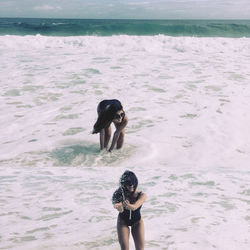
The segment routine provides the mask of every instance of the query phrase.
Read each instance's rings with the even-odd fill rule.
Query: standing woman
[[[111,152],[115,146],[116,144],[116,148],[119,149],[122,147],[124,140],[125,132],[125,128],[128,122],[128,118],[125,113],[122,106],[120,101],[115,99],[111,99],[113,100],[104,100],[99,103],[97,108],[98,118],[95,124],[94,125],[93,134],[98,133],[100,133],[100,149],[102,150],[106,148],[107,148],[111,135],[112,132],[111,127],[111,123],[113,122],[116,128],[116,130],[114,133],[111,145],[108,151]]]
[[[136,250],[144,250],[144,223],[141,217],[140,210],[143,204],[146,199],[146,194],[137,190],[138,180],[136,176],[133,172],[129,171],[125,171],[120,179],[120,186],[114,193],[112,198],[112,202],[114,206],[114,208],[118,210],[119,214],[117,220],[117,229],[119,242],[122,250],[129,250],[129,237],[130,231],[129,227],[131,227],[131,231],[135,244]]]

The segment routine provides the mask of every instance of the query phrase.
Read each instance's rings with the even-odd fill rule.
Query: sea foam
[[[147,193],[148,198],[142,209],[146,232],[146,249],[249,249],[249,180],[250,140],[249,131],[250,117],[249,113],[250,47],[249,38],[212,38],[153,36],[129,36],[125,35],[104,37],[90,36],[67,37],[25,36],[7,36],[0,36],[1,111],[0,198],[2,230],[0,230],[0,244],[2,248],[25,249],[119,249],[116,232],[116,213],[111,204],[112,194],[117,187],[120,176],[126,168],[134,171],[139,179],[139,188]],[[99,151],[98,136],[90,133],[97,116],[96,108],[99,100],[117,98],[121,101],[129,118],[123,149],[110,154]]]

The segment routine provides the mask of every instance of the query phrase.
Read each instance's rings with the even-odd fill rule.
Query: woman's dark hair
[[[122,175],[120,179],[120,186],[123,188],[125,188],[126,185],[133,185],[134,187],[134,192],[137,188],[138,184],[138,180],[136,176],[132,171],[126,170]]]
[[[123,108],[120,102],[116,102],[114,103],[113,103],[106,109],[102,111],[100,111],[100,113],[96,122],[94,125],[94,128],[92,134],[98,133],[103,129],[107,127],[111,124],[112,120],[114,119],[117,112],[118,111],[123,110]]]
[[[112,197],[112,202],[113,204],[125,201],[127,196],[131,195],[127,193],[126,185],[132,186],[131,185],[135,186],[134,187],[134,191],[131,193],[134,193],[138,185],[138,180],[135,174],[131,171],[126,170],[122,175],[119,182],[120,187],[115,191]]]

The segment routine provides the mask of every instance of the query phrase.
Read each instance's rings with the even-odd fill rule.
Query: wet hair
[[[136,176],[132,171],[126,170],[122,175],[120,179],[120,184],[121,188],[126,188],[126,185],[130,186],[133,185],[134,187],[134,192],[137,188],[138,184],[138,180]]]
[[[134,187],[134,191],[131,193],[134,193],[138,185],[138,180],[135,174],[131,171],[126,170],[122,175],[119,182],[120,187],[115,191],[112,197],[112,202],[113,204],[125,201],[127,196],[129,196],[129,195],[126,189],[126,185],[131,185],[131,183]]]
[[[114,103],[113,103],[106,109],[102,111],[101,111],[95,124],[94,123],[94,128],[92,134],[98,133],[103,129],[109,126],[115,117],[117,111],[123,110],[123,107],[120,102],[116,102]]]

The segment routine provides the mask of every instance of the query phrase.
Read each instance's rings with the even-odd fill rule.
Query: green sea
[[[250,37],[250,20],[128,20],[120,19],[122,20],[112,19],[43,19],[13,18],[0,18],[0,35],[34,35],[39,34],[49,36],[79,36],[94,35],[101,36],[124,35],[146,35],[148,36],[161,34],[171,36],[185,36],[208,37]]]

